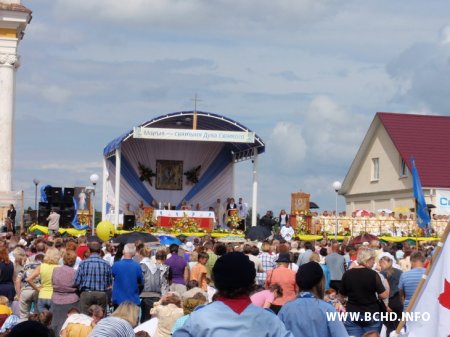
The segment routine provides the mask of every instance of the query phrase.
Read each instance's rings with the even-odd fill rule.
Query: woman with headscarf
[[[299,267],[296,276],[296,282],[300,292],[296,299],[285,304],[281,309],[278,315],[281,320],[285,323],[287,329],[291,331],[295,337],[348,337],[347,332],[342,322],[336,316],[336,319],[329,319],[330,313],[336,313],[335,307],[323,300],[325,284],[325,279],[322,267],[317,262],[311,261]]]
[[[381,274],[385,277],[388,282],[389,286],[389,297],[387,310],[393,312],[397,314],[397,320],[390,320],[383,322],[387,329],[386,335],[389,336],[391,332],[395,330],[399,322],[402,315],[403,307],[399,292],[399,283],[402,272],[395,264],[395,258],[389,253],[385,252],[379,255],[379,265],[381,269]]]

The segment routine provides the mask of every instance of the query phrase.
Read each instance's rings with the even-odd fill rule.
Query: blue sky
[[[335,194],[331,186],[334,180],[343,180],[376,111],[437,114],[448,114],[450,103],[450,26],[448,1],[406,1],[260,0],[131,0],[127,1],[111,0],[29,0],[22,3],[33,11],[33,18],[19,47],[22,64],[17,73],[17,90],[14,189],[25,191],[27,205],[34,205],[33,177],[53,186],[88,186],[91,173],[101,173],[102,148],[112,139],[134,126],[165,113],[193,109],[192,98],[196,92],[201,100],[197,109],[222,114],[240,122],[258,133],[266,143],[266,152],[260,159],[259,212],[290,207],[290,193],[301,190],[312,193],[312,199],[324,209],[334,209]],[[249,163],[239,165],[237,194],[250,202],[252,174]],[[340,209],[344,208],[344,200],[340,197]]]

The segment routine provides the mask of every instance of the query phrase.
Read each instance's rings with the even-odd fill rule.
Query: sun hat
[[[185,250],[190,252],[194,251],[195,248],[193,243],[189,241],[190,242],[187,242],[180,247]]]

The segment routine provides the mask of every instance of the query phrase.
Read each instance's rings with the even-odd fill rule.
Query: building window
[[[372,181],[377,181],[380,179],[380,175],[379,158],[372,158]]]
[[[406,162],[402,159],[401,159],[400,176],[401,177],[406,177],[407,175],[408,170],[407,167]]]

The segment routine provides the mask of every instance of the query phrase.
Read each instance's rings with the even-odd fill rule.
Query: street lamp
[[[90,176],[90,180],[93,185],[93,187],[91,197],[91,201],[93,213],[92,218],[92,235],[95,235],[95,209],[94,204],[95,192],[95,188],[97,183],[99,179],[99,176],[95,173]]]
[[[335,220],[335,238],[337,241],[338,227],[338,193],[342,186],[341,182],[339,181],[334,181],[332,185],[336,193],[336,201]]]
[[[37,212],[37,188],[40,182],[36,177],[35,179],[34,177],[33,182],[35,186],[35,209]]]

